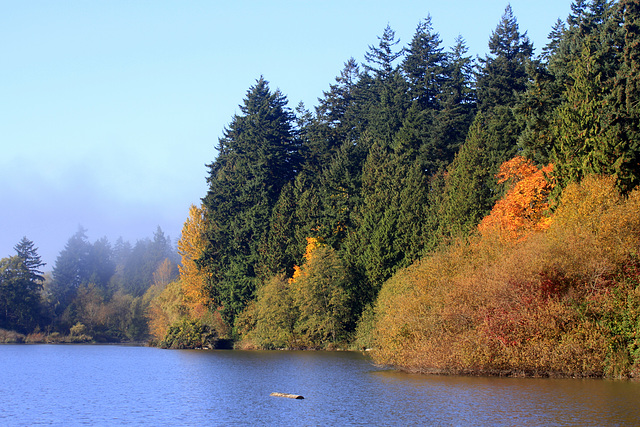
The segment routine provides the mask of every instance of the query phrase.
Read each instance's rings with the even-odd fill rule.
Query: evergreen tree
[[[475,113],[475,92],[472,86],[472,62],[470,57],[466,56],[467,50],[463,39],[459,37],[451,52],[447,52],[446,61],[436,96],[438,102],[428,108],[422,108],[419,103],[414,101],[407,113],[402,127],[395,137],[394,142],[394,151],[400,151],[409,155],[408,159],[417,158],[427,172],[431,175],[448,166],[465,138]]]
[[[124,291],[136,297],[142,296],[153,284],[153,274],[166,259],[169,259],[173,266],[173,272],[175,275],[176,267],[175,269],[177,255],[171,245],[170,238],[166,237],[162,229],[158,226],[155,232],[152,240],[148,238],[142,239],[137,241],[125,263],[123,270],[123,285]]]
[[[365,53],[366,64],[364,66],[365,70],[372,73],[376,79],[385,80],[390,76],[395,69],[394,62],[404,54],[404,49],[394,51],[396,45],[400,44],[400,40],[395,38],[395,32],[388,24],[384,30],[382,36],[378,37],[379,41],[378,46],[369,45],[369,51]]]
[[[440,109],[439,99],[446,78],[447,64],[447,58],[441,45],[441,40],[439,34],[434,32],[431,23],[431,16],[429,16],[419,23],[402,64],[402,68],[409,84],[409,90],[412,100],[418,103],[420,109]]]
[[[479,107],[480,111],[486,112],[497,106],[503,106],[512,107],[516,102],[518,93],[522,92],[526,89],[527,77],[525,66],[533,54],[533,46],[526,34],[519,33],[519,27],[510,5],[507,6],[500,22],[493,32],[489,41],[490,55],[480,60],[481,64],[477,82],[477,90]]]
[[[83,227],[79,227],[78,231],[69,238],[63,250],[59,253],[52,271],[53,281],[52,289],[53,293],[54,308],[57,314],[60,314],[71,302],[75,296],[77,290],[81,284],[86,284],[89,278],[87,266],[87,262],[91,248],[91,244],[87,241],[86,231]]]
[[[640,41],[640,2],[636,0],[620,0],[619,5],[619,16],[623,23],[623,47],[620,60],[620,66],[614,79],[611,94],[607,97],[606,104],[612,106],[613,112],[610,125],[606,130],[609,138],[618,141],[617,151],[613,153],[615,157],[613,164],[612,172],[616,175],[619,185],[625,192],[640,184]]]
[[[401,126],[410,102],[407,82],[400,70],[394,63],[398,59],[404,54],[404,48],[394,52],[394,46],[398,44],[400,40],[395,40],[395,33],[388,24],[379,40],[379,47],[369,46],[369,50],[365,55],[366,62],[363,66],[367,72],[359,81],[356,98],[361,106],[358,112],[365,123],[363,128],[372,141],[382,142],[387,145],[391,144],[394,136]]]
[[[30,280],[31,272],[20,255],[17,255],[9,258],[4,258],[0,260],[0,328],[15,330],[19,332],[26,333],[31,332],[37,324],[39,316],[39,293],[40,287],[38,282]]]
[[[397,269],[407,266],[418,258],[424,248],[424,226],[428,209],[428,188],[426,176],[420,164],[403,153],[394,152],[376,144],[371,148],[363,170],[362,185],[362,203],[358,208],[355,218],[355,229],[350,235],[345,246],[344,257],[351,271],[362,272],[364,277],[352,285],[351,293],[353,297],[352,304],[353,317],[357,318],[366,305],[374,301],[381,286]]]
[[[260,249],[259,260],[259,270],[257,273],[263,283],[279,273],[285,272],[290,276],[293,272],[293,265],[298,262],[296,250],[297,243],[295,240],[296,236],[295,231],[297,227],[297,223],[295,215],[296,209],[296,204],[295,191],[293,182],[289,182],[283,187],[278,200],[274,206],[269,223],[269,229]]]
[[[541,58],[543,61],[547,61],[554,55],[559,51],[561,42],[566,31],[566,27],[564,21],[558,18],[551,31],[548,36],[548,43],[543,47],[542,52]]]
[[[309,178],[319,178],[322,171],[343,142],[347,140],[355,141],[358,136],[360,123],[351,122],[356,115],[355,87],[360,75],[358,64],[352,57],[345,65],[340,75],[336,79],[336,84],[331,84],[328,91],[323,92],[323,97],[319,99],[319,104],[316,108],[316,116],[311,118],[300,128],[302,151],[302,169],[308,172]]]
[[[339,250],[347,235],[355,228],[354,221],[354,215],[361,202],[362,171],[371,143],[371,138],[365,133],[356,144],[345,141],[323,173],[319,189],[320,204],[322,209],[317,236],[322,237],[327,244]]]
[[[349,115],[353,113],[353,106],[355,99],[354,91],[360,77],[360,71],[359,66],[354,58],[350,58],[345,64],[340,76],[336,77],[336,83],[331,85],[328,91],[323,92],[323,98],[319,99],[319,104],[316,108],[316,114],[319,122],[336,131],[337,135],[334,136],[333,140],[341,142],[351,136],[354,129],[349,123]]]
[[[104,292],[107,290],[110,280],[116,272],[115,263],[113,259],[113,252],[110,244],[107,238],[103,237],[92,244],[88,254],[87,263],[87,269],[88,281],[94,284]]]
[[[555,79],[563,84],[560,101],[552,113],[548,134],[551,140],[551,159],[555,164],[559,185],[555,191],[560,191],[567,183],[580,180],[588,174],[610,174],[616,176],[621,189],[628,190],[638,183],[638,150],[637,137],[632,137],[637,121],[628,108],[625,94],[627,83],[637,79],[634,72],[625,71],[633,67],[632,55],[626,55],[625,51],[630,53],[637,42],[637,35],[633,29],[634,13],[624,12],[624,2],[614,6],[605,1],[594,0],[588,3],[580,2],[573,6],[573,13],[568,20],[570,26],[560,44],[561,49],[550,59],[549,68]]]
[[[482,218],[490,212],[492,206],[501,194],[497,185],[495,174],[497,173],[496,166],[500,164],[498,159],[509,158],[503,153],[495,152],[495,141],[501,139],[495,132],[500,132],[500,128],[492,128],[492,121],[486,119],[484,114],[480,112],[475,118],[466,141],[450,166],[444,184],[444,192],[437,211],[437,235],[440,240],[446,240],[460,236],[466,236],[475,228]]]
[[[22,261],[28,272],[28,280],[33,283],[44,282],[44,273],[39,269],[47,264],[43,262],[37,252],[39,249],[34,247],[34,243],[25,236],[21,240],[14,248],[18,256]]]
[[[366,135],[374,141],[383,143],[390,146],[396,134],[401,128],[410,104],[406,81],[399,71],[395,71],[385,80],[377,80],[367,93],[369,101],[369,107],[366,113],[367,120]]]
[[[572,11],[565,23],[558,20],[549,36],[549,42],[543,51],[542,61],[537,61],[528,69],[530,81],[527,91],[516,108],[517,116],[524,128],[519,140],[519,144],[524,154],[534,159],[541,164],[545,164],[552,160],[552,151],[558,151],[556,138],[560,121],[560,110],[562,105],[566,104],[565,110],[575,108],[567,104],[568,94],[574,84],[575,70],[584,59],[583,50],[588,49],[590,53],[598,54],[601,72],[605,72],[601,79],[602,84],[608,84],[608,80],[615,72],[617,59],[613,47],[619,43],[612,41],[616,39],[617,26],[611,19],[612,15],[610,7],[606,1],[598,0],[580,0],[573,3],[571,7]]]
[[[243,104],[240,108],[242,115],[235,115],[219,141],[217,158],[209,167],[209,191],[203,200],[208,226],[207,238],[209,242],[202,261],[213,273],[210,286],[213,301],[221,305],[224,318],[230,323],[253,297],[256,275],[255,267],[259,262],[260,248],[267,234],[272,209],[278,199],[283,186],[292,179],[299,170],[298,157],[299,147],[293,131],[293,115],[287,107],[286,98],[278,91],[271,93],[266,80],[261,78],[249,90]]]

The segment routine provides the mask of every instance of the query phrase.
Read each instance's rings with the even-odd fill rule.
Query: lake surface
[[[236,425],[312,426],[341,425],[463,425],[547,426],[558,425],[640,425],[640,382],[597,380],[485,378],[410,375],[377,368],[362,354],[347,352],[225,351],[167,350],[139,347],[86,345],[0,345],[0,425],[161,425],[184,426]],[[271,391],[304,395],[304,400],[270,397]]]

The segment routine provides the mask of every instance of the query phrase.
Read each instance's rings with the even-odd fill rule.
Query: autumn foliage
[[[238,326],[246,347],[271,348],[325,348],[335,346],[345,339],[345,324],[348,313],[348,296],[344,288],[348,278],[345,267],[333,249],[318,238],[308,237],[302,266],[295,266],[293,276],[287,279],[284,275],[275,276],[259,289],[256,300],[248,306],[239,319]]]
[[[499,232],[483,233],[434,253],[411,267],[401,271],[384,285],[379,296],[369,339],[374,343],[374,356],[377,362],[393,365],[411,371],[427,372],[546,376],[551,375],[628,377],[640,374],[640,189],[624,197],[616,190],[614,178],[589,177],[581,183],[569,185],[564,191],[557,208],[545,227],[514,243],[511,237],[529,226],[513,227],[518,221],[497,222]],[[530,178],[539,173],[528,167]],[[541,224],[536,219],[527,224]],[[508,192],[505,199],[514,197]]]
[[[188,218],[184,224],[181,237],[178,243],[178,251],[182,258],[179,267],[182,290],[184,297],[184,302],[192,317],[197,318],[202,317],[211,303],[211,299],[205,288],[207,276],[207,271],[199,267],[195,262],[203,255],[206,243],[205,232],[206,225],[203,208],[191,205]]]
[[[205,288],[208,275],[208,271],[197,265],[197,261],[202,254],[206,244],[204,210],[193,205],[189,209],[189,216],[183,226],[181,238],[178,242],[178,251],[181,256],[181,263],[178,267],[180,275],[178,280],[168,282],[162,266],[154,275],[155,282],[148,292],[150,300],[148,315],[150,332],[159,346],[175,348],[188,348],[204,346],[214,346],[217,338],[228,335],[230,329],[222,320]]]
[[[479,229],[482,234],[497,230],[506,232],[506,236],[515,239],[521,238],[529,232],[543,230],[549,227],[551,217],[547,215],[550,207],[549,196],[555,184],[550,176],[553,170],[552,163],[542,168],[536,167],[532,161],[518,156],[501,165],[497,178],[499,183],[509,182],[510,186],[505,196],[497,202],[488,216],[483,219],[479,225]]]

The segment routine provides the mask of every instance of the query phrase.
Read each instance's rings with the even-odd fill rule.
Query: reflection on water
[[[119,425],[509,425],[639,425],[640,383],[619,381],[458,377],[410,375],[376,368],[362,354],[346,352],[308,352],[178,351],[139,347],[107,346],[0,345],[0,393],[3,397],[0,407],[0,425]],[[270,397],[271,392],[300,393],[306,399],[298,400]]]

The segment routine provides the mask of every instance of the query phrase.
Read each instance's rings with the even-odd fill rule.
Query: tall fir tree
[[[430,109],[435,110],[440,108],[439,98],[446,78],[447,64],[447,56],[442,46],[439,34],[433,31],[430,15],[418,24],[416,31],[407,50],[402,65],[402,69],[409,83],[409,90],[412,100],[418,103],[420,109]]]
[[[30,272],[20,254],[7,258],[0,259],[0,328],[15,330],[22,333],[27,333],[33,331],[39,320],[39,283],[29,280]]]
[[[614,110],[610,125],[607,129],[608,137],[620,142],[616,153],[613,172],[616,176],[620,187],[625,192],[640,184],[640,22],[640,0],[621,0],[619,4],[619,17],[622,21],[623,45],[620,61],[620,66],[614,79],[611,93],[606,101]]]
[[[356,89],[360,76],[359,64],[351,57],[345,64],[335,83],[331,84],[328,91],[323,92],[323,97],[319,99],[319,105],[315,108],[316,115],[301,129],[302,135],[301,141],[303,157],[303,169],[308,171],[311,178],[318,177],[344,141],[356,141],[362,130],[358,118],[358,110],[360,106],[356,98]]]
[[[34,242],[30,240],[25,235],[21,240],[14,248],[18,256],[22,261],[28,272],[28,280],[33,283],[44,282],[44,274],[40,269],[47,264],[41,260],[41,258],[38,252],[38,248],[36,248]]]
[[[287,106],[287,98],[278,91],[271,92],[267,81],[262,77],[248,91],[243,103],[240,107],[241,115],[235,115],[219,141],[217,159],[209,165],[208,192],[203,200],[208,226],[207,236],[208,244],[202,260],[212,274],[210,286],[213,301],[220,305],[223,316],[230,323],[253,297],[257,275],[254,267],[258,264],[261,244],[266,237],[272,210],[284,185],[294,178],[299,169],[299,148],[293,127],[294,116]]]
[[[526,66],[533,53],[533,46],[527,35],[519,32],[519,26],[510,5],[506,9],[497,27],[492,33],[489,43],[490,55],[480,60],[480,69],[477,79],[477,90],[479,111],[488,112],[497,106],[505,106],[510,107],[514,106],[517,100],[517,94],[525,90],[527,81]]]
[[[63,250],[59,253],[52,271],[53,281],[52,287],[54,307],[56,314],[61,314],[74,298],[78,289],[82,284],[86,284],[88,280],[88,272],[87,263],[91,246],[87,239],[85,228],[79,227],[78,231],[69,238]]]
[[[495,135],[500,129],[492,128],[492,121],[486,119],[484,113],[478,112],[469,131],[467,139],[449,168],[444,180],[443,194],[437,206],[433,204],[434,212],[437,216],[437,225],[433,225],[438,241],[446,241],[456,237],[468,235],[486,214],[490,212],[492,206],[500,195],[495,178],[495,165],[504,155],[494,151],[494,141],[500,138]]]
[[[400,41],[395,36],[395,32],[388,24],[384,30],[382,36],[378,37],[379,41],[378,46],[370,45],[368,50],[365,54],[365,58],[366,62],[364,66],[365,70],[372,73],[375,78],[382,80],[388,79],[396,68],[394,62],[404,54],[404,49],[395,50]]]

